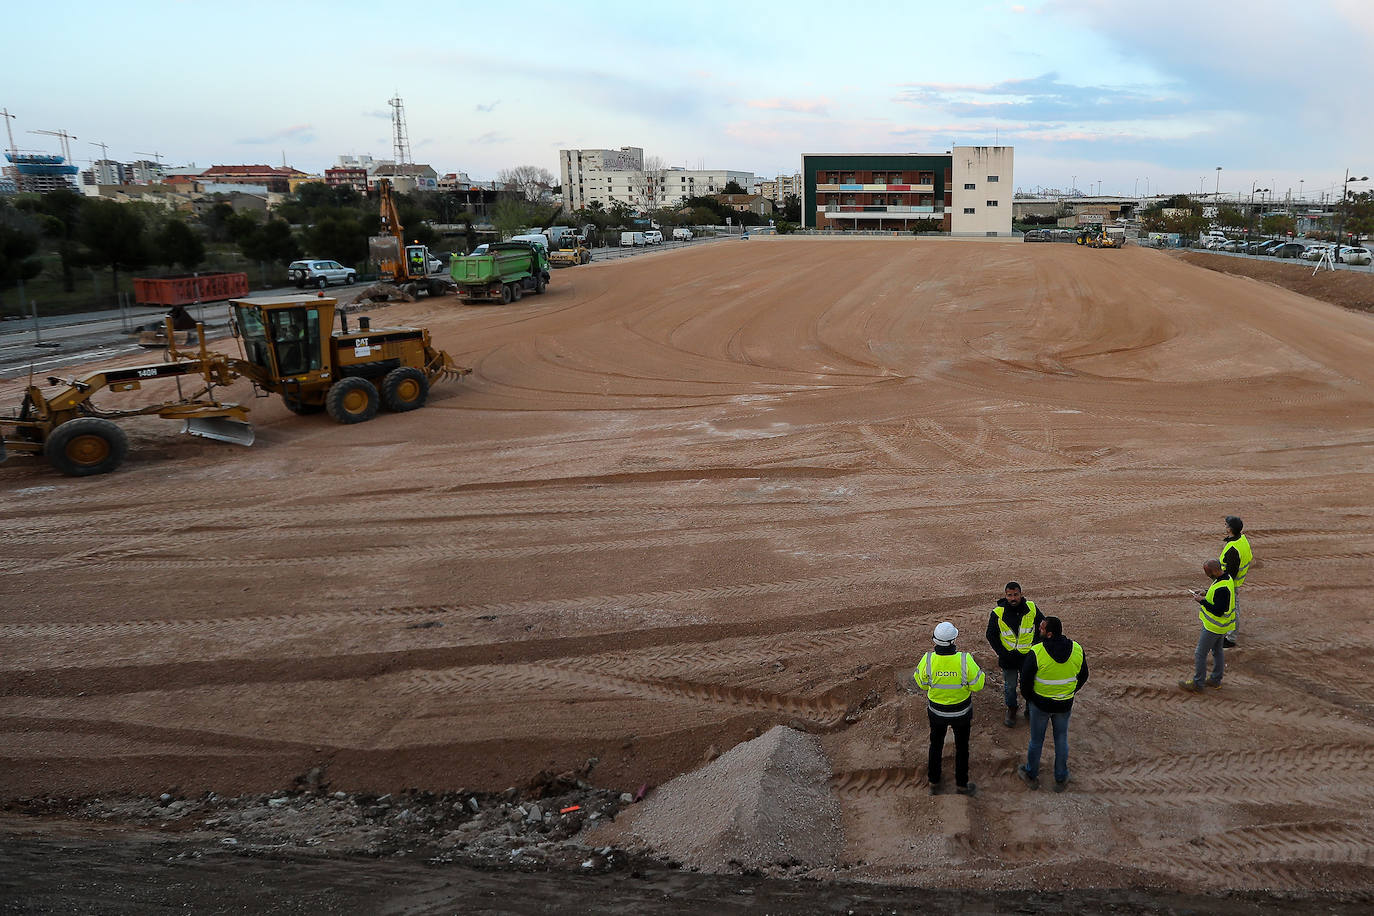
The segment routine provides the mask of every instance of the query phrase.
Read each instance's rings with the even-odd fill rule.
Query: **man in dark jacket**
[[[1038,770],[1046,727],[1052,723],[1055,749],[1054,775],[1056,792],[1062,792],[1068,780],[1068,725],[1074,697],[1089,678],[1088,666],[1081,646],[1063,636],[1061,621],[1056,617],[1046,617],[1039,625],[1042,640],[1027,655],[1021,673],[1021,691],[1027,697],[1030,734],[1026,763],[1018,768],[1018,774],[1031,789],[1039,789]]]
[[[1238,592],[1243,585],[1253,558],[1253,553],[1247,537],[1243,533],[1244,523],[1240,517],[1229,515],[1224,520],[1226,527],[1225,539],[1219,559],[1225,572],[1232,580],[1234,584],[1235,597],[1236,628],[1223,637],[1223,647],[1232,649],[1237,645],[1236,634],[1238,627]]]
[[[1006,709],[1004,724],[1008,727],[1014,726],[1017,708],[1017,685],[1023,662],[1033,645],[1040,641],[1039,625],[1045,618],[1033,602],[1024,598],[1020,584],[1014,581],[1006,584],[1003,598],[999,600],[990,615],[986,632],[987,641],[996,653],[1002,674]]]

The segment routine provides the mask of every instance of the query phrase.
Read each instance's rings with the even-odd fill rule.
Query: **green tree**
[[[36,256],[40,245],[40,230],[35,218],[0,203],[0,290],[37,276],[42,271],[42,260]],[[21,301],[15,313],[22,314],[23,302]]]
[[[1218,209],[1215,222],[1219,227],[1228,228],[1238,228],[1245,225],[1246,219],[1238,207],[1230,205],[1223,205]]]
[[[73,267],[79,266],[82,260],[76,240],[77,231],[89,198],[69,190],[58,190],[41,195],[39,207],[44,216],[44,235],[51,240],[58,255],[63,277],[63,288],[67,293],[75,290]]]
[[[158,257],[161,263],[171,266],[180,265],[184,271],[193,271],[204,261],[206,252],[205,244],[198,233],[180,219],[171,219],[165,224],[156,239]]]
[[[1270,236],[1281,236],[1295,234],[1296,222],[1293,218],[1285,214],[1270,214],[1262,218],[1260,225],[1262,234]]]
[[[145,236],[145,225],[142,213],[130,206],[103,199],[91,199],[88,203],[78,231],[78,238],[88,251],[87,262],[95,266],[109,266],[112,272],[112,290],[118,290],[119,272],[141,269],[153,262],[153,256]]]
[[[240,251],[251,260],[261,262],[285,263],[299,258],[301,254],[300,247],[288,222],[278,219],[270,219],[239,242]]]
[[[521,198],[513,195],[503,195],[493,210],[491,220],[501,238],[506,238],[518,233],[520,229],[529,225],[532,215],[531,208],[527,202]]]
[[[211,242],[222,242],[234,239],[228,229],[230,220],[236,215],[230,203],[218,198],[211,207],[200,214],[199,221]]]
[[[1374,233],[1374,192],[1367,191],[1359,193],[1350,192],[1341,209],[1343,218],[1342,230],[1358,240]]]
[[[722,193],[731,194],[743,194],[747,193],[744,188],[740,186],[735,180],[729,180],[724,187]]]
[[[299,203],[308,210],[338,208],[338,202],[333,190],[330,186],[322,182],[310,182],[297,185],[296,196]]]
[[[801,223],[801,200],[799,196],[790,194],[785,196],[783,206],[782,219],[789,222],[796,223]]]
[[[367,260],[368,254],[368,236],[357,213],[340,211],[322,216],[306,234],[307,245],[320,256],[336,259],[342,263],[355,266]]]

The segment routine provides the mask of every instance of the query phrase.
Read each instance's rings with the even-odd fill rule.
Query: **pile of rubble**
[[[498,793],[409,791],[384,795],[333,791],[319,768],[300,777],[291,791],[258,796],[132,797],[75,800],[52,798],[25,799],[5,805],[7,811],[32,815],[88,819],[149,828],[255,855],[266,850],[379,856],[416,855],[433,862],[454,862],[486,868],[581,869],[602,871],[629,866],[635,860],[656,859],[702,871],[789,873],[838,862],[841,840],[838,805],[828,791],[830,767],[815,738],[781,726],[734,748],[701,770],[676,778],[653,793],[629,824],[611,824],[624,808],[644,798],[645,786],[636,795],[592,787],[586,777],[597,762],[593,757],[581,770],[559,774],[542,773],[522,787]]]

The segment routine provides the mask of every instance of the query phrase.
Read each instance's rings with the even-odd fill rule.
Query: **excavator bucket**
[[[185,421],[182,432],[198,436],[245,446],[252,446],[255,440],[255,433],[252,424],[221,417],[213,418],[194,418]]]

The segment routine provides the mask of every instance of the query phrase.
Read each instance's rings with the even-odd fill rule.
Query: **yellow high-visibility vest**
[[[970,654],[962,651],[945,655],[932,652],[925,653],[913,676],[918,686],[926,691],[932,713],[944,714],[937,706],[955,706],[970,698],[971,694],[982,689],[985,681],[984,675]],[[963,715],[966,710],[960,710],[952,715]]]
[[[1064,662],[1056,662],[1049,654],[1043,643],[1034,645],[1031,650],[1038,660],[1033,689],[1035,694],[1047,700],[1071,700],[1077,691],[1077,677],[1083,666],[1083,651],[1079,643],[1073,642],[1070,657]]]
[[[1237,551],[1239,559],[1238,570],[1234,578],[1236,587],[1243,586],[1247,572],[1253,558],[1253,553],[1247,538],[1242,534],[1234,540],[1226,542],[1218,559],[1225,569],[1225,554],[1233,545]]]
[[[1026,600],[1027,609],[1020,621],[1018,631],[1013,631],[1006,623],[1003,616],[1005,609],[1000,605],[995,606],[994,610],[999,626],[999,636],[1004,649],[1017,652],[1024,656],[1029,651],[1034,637],[1037,609],[1034,601]]]
[[[1236,603],[1235,584],[1232,579],[1224,577],[1213,582],[1205,596],[1207,601],[1214,605],[1215,601],[1214,596],[1217,589],[1224,587],[1229,591],[1228,606],[1222,614],[1216,614],[1208,610],[1204,605],[1199,604],[1199,617],[1206,629],[1214,633],[1223,634],[1235,631],[1235,611]]]

